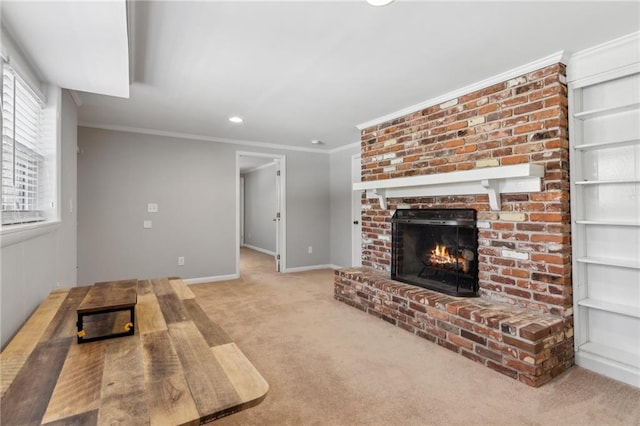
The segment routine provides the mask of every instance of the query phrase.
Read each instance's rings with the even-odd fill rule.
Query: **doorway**
[[[236,210],[238,214],[236,220],[236,272],[240,275],[240,247],[244,246],[273,256],[274,262],[274,269],[278,272],[286,270],[286,208],[285,196],[286,192],[286,160],[284,155],[279,155],[237,151],[236,156]]]

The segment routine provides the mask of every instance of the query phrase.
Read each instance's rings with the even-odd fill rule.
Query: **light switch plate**
[[[158,208],[158,204],[156,203],[148,203],[147,208],[147,212],[150,213],[156,213],[159,211]]]
[[[144,220],[143,225],[143,226],[145,229],[149,229],[152,228],[152,221],[150,220]]]

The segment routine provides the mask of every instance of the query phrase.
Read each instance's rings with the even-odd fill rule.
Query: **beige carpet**
[[[534,389],[333,299],[333,271],[325,270],[291,274],[275,274],[272,257],[244,248],[241,255],[241,279],[237,280],[191,286],[204,310],[226,330],[269,383],[270,389],[266,398],[260,405],[214,422],[219,425],[536,425],[640,425],[640,390],[576,367],[538,389]]]

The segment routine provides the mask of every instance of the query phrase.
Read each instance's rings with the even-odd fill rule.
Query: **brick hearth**
[[[532,386],[540,386],[562,372],[573,364],[572,320],[493,302],[480,298],[459,298],[391,280],[384,274],[369,268],[354,268],[336,271],[335,286],[335,298],[373,315],[506,375]]]
[[[541,385],[573,364],[573,336],[567,114],[567,93],[564,64],[556,64],[366,129],[362,130],[362,181],[370,181],[526,163],[542,164],[545,169],[541,192],[502,195],[501,211],[490,211],[487,195],[387,198],[388,209],[381,209],[376,198],[363,198],[362,225],[363,234],[362,269],[337,271],[335,284],[336,298],[381,318],[532,386]],[[479,299],[460,299],[390,280],[391,216],[397,208],[474,208],[478,211]]]

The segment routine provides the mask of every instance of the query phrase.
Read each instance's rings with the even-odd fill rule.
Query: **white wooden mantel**
[[[489,167],[463,171],[371,181],[353,183],[353,191],[366,191],[367,198],[378,198],[382,209],[387,209],[386,198],[402,198],[436,196],[488,194],[491,210],[497,211],[501,210],[501,193],[525,193],[541,191],[541,179],[544,175],[544,166],[536,164],[519,164],[516,165]]]

